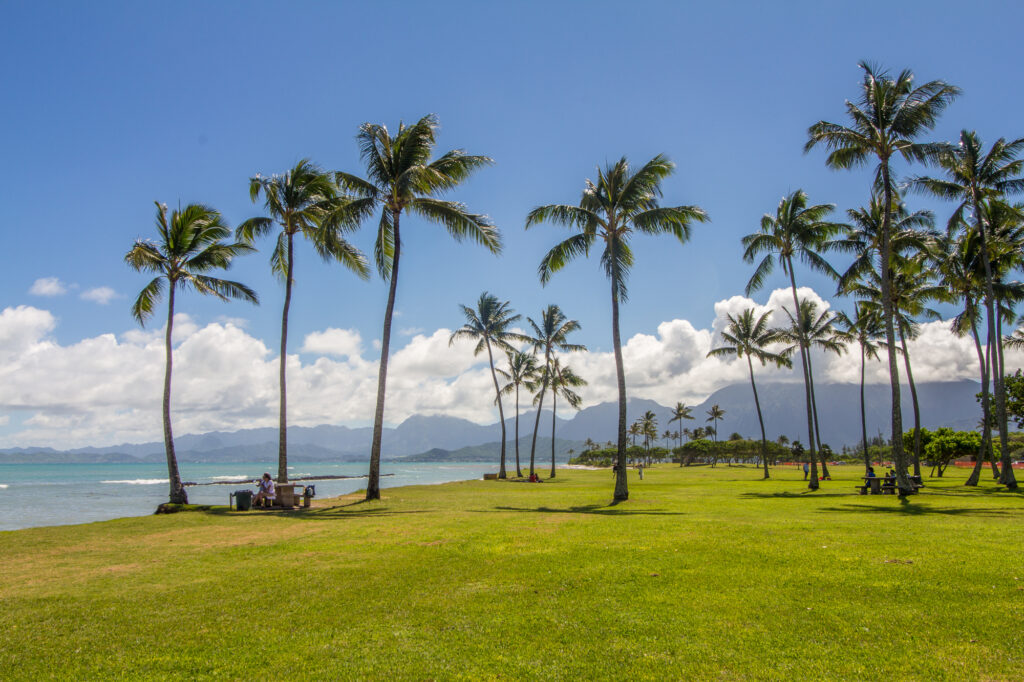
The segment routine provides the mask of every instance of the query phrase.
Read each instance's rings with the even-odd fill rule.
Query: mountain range
[[[480,425],[457,417],[413,415],[397,426],[384,429],[382,458],[416,461],[464,460],[468,456],[485,460],[498,455],[500,431],[497,424]],[[737,383],[718,390],[693,409],[694,420],[670,424],[672,409],[651,400],[633,398],[628,403],[628,422],[634,421],[650,409],[656,415],[659,433],[706,425],[706,411],[716,403],[726,412],[718,427],[722,439],[735,432],[752,439],[761,436],[750,385]],[[179,459],[184,462],[277,461],[277,428],[267,427],[227,432],[183,435],[174,439]],[[296,462],[329,461],[366,461],[372,436],[372,428],[323,425],[313,427],[289,426],[289,459]],[[949,426],[961,430],[974,429],[981,413],[974,396],[981,388],[976,381],[922,383],[918,387],[923,427]],[[822,384],[815,386],[822,439],[835,450],[861,440],[859,385],[850,384]],[[164,461],[164,444],[160,442],[79,448],[63,451],[46,448],[13,448],[0,452],[0,463]],[[766,383],[758,388],[768,438],[773,439],[781,435],[806,442],[806,414],[803,383]],[[615,440],[617,404],[609,401],[557,419],[557,457],[566,460],[569,449],[580,449],[586,438],[601,443]],[[888,433],[890,418],[888,385],[866,386],[868,436]],[[550,412],[544,411],[537,451],[550,453]],[[524,439],[531,436],[536,411],[528,411],[520,416],[521,457]],[[909,391],[905,385],[902,392],[904,430],[912,428],[913,416]],[[513,451],[514,418],[507,419],[508,453]]]

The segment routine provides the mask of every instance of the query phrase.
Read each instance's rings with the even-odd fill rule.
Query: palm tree
[[[485,291],[481,294],[475,310],[464,305],[460,306],[467,322],[450,336],[449,346],[457,339],[469,339],[478,341],[474,351],[474,357],[486,349],[498,406],[501,435],[499,479],[507,478],[505,465],[506,445],[506,428],[501,397],[501,393],[494,364],[493,347],[508,353],[514,351],[509,341],[523,341],[524,337],[520,334],[509,331],[509,327],[522,316],[512,314],[509,301],[499,302],[497,298]]]
[[[192,289],[201,294],[216,296],[222,300],[239,299],[259,303],[256,293],[242,283],[214,278],[204,274],[216,269],[229,269],[233,257],[253,250],[247,244],[224,244],[231,231],[223,222],[220,213],[206,205],[192,204],[172,212],[168,221],[167,206],[157,203],[156,225],[159,238],[157,242],[139,239],[124,257],[125,262],[136,271],[158,273],[142,290],[131,308],[132,315],[142,327],[151,315],[166,286],[168,293],[168,312],[165,333],[165,370],[162,409],[164,439],[170,486],[169,502],[173,504],[188,504],[187,495],[181,481],[175,451],[170,416],[171,384],[173,358],[172,343],[173,319],[176,290]]]
[[[581,328],[576,320],[568,319],[557,305],[551,304],[541,312],[540,325],[531,318],[526,318],[535,335],[526,339],[531,343],[535,352],[543,351],[544,359],[541,375],[536,417],[531,448],[530,473],[531,478],[535,472],[535,464],[536,442],[544,395],[549,386],[553,355],[555,351],[571,352],[586,351],[586,346],[569,343],[567,339],[569,334]]]
[[[507,352],[509,370],[504,374],[509,382],[501,389],[501,393],[505,395],[515,392],[515,445],[517,477],[522,478],[519,451],[519,390],[521,385],[531,392],[535,390],[539,375],[539,367],[536,356],[532,353],[515,350]],[[593,443],[588,439],[587,443],[588,447]]]
[[[587,385],[586,381],[580,377],[568,365],[562,366],[558,357],[552,357],[550,365],[550,370],[542,376],[542,385],[546,383],[550,388],[552,395],[551,467],[550,478],[555,478],[556,474],[555,449],[556,421],[556,412],[557,398],[561,395],[571,407],[578,410],[581,405],[581,397],[572,389]]]
[[[998,139],[987,152],[983,152],[983,144],[976,132],[962,130],[958,147],[947,146],[937,155],[936,162],[946,173],[946,179],[916,177],[912,185],[938,196],[959,202],[949,223],[960,222],[965,211],[970,210],[973,214],[980,245],[985,276],[985,303],[988,321],[988,335],[994,341],[997,360],[1002,354],[1001,337],[997,331],[996,305],[989,239],[981,205],[987,200],[1024,191],[1024,160],[1017,158],[1024,148],[1024,137],[1007,143],[1004,138]],[[1001,372],[993,372],[996,420],[999,431],[1003,462],[1003,469],[1000,481],[1012,491],[1017,488],[1008,447],[1005,389]]]
[[[864,302],[857,301],[854,308],[855,312],[852,318],[842,312],[837,313],[836,320],[842,327],[842,332],[851,342],[856,340],[861,348],[860,393],[860,405],[862,428],[863,450],[866,474],[871,465],[868,449],[866,426],[865,379],[866,359],[878,360],[878,351],[879,347],[876,341],[883,331],[879,314],[869,306],[865,306]]]
[[[794,316],[786,307],[781,308],[791,323],[789,327],[777,330],[779,340],[791,343],[781,354],[788,358],[798,348],[804,348],[806,352],[807,377],[809,381],[813,420],[814,434],[818,445],[823,477],[830,478],[820,432],[813,371],[813,357],[811,351],[815,348],[840,355],[845,351],[845,345],[841,336],[837,337],[832,326],[833,315],[827,310],[817,315],[817,304],[807,299],[801,301],[798,315]]]
[[[795,311],[799,310],[800,304],[797,293],[793,263],[794,256],[814,270],[836,277],[837,273],[817,251],[830,245],[831,238],[843,229],[844,225],[823,221],[834,208],[833,204],[807,205],[807,194],[798,189],[781,200],[774,214],[763,214],[760,231],[746,236],[741,240],[745,250],[743,259],[751,264],[759,254],[765,254],[746,286],[747,295],[762,286],[766,278],[774,269],[777,257],[784,273],[789,276]],[[809,370],[809,350],[800,344],[801,365],[804,379],[809,441],[809,457],[811,464],[809,488],[813,490],[819,487],[815,453],[814,423],[811,381]]]
[[[752,367],[752,358],[757,358],[763,367],[768,362],[772,362],[779,366],[791,366],[791,362],[783,355],[766,350],[766,347],[778,341],[778,332],[768,327],[768,319],[771,315],[771,311],[767,311],[755,319],[756,309],[748,308],[741,312],[738,318],[728,314],[729,326],[721,333],[722,338],[728,345],[711,350],[707,357],[735,355],[738,359],[746,356],[762,438],[762,459],[765,479],[769,479],[767,441],[766,434]]]
[[[683,402],[678,402],[674,409],[673,407],[671,419],[670,417],[669,422],[670,423],[677,421],[681,424],[683,419],[688,419],[693,420],[692,409],[694,408],[686,406]],[[679,443],[679,447],[682,448],[682,435],[688,433],[688,429],[683,429],[678,433]],[[680,455],[680,466],[683,466],[683,459]]]
[[[280,390],[279,419],[278,483],[287,483],[287,406],[286,375],[288,322],[294,277],[294,238],[299,235],[309,240],[317,253],[323,260],[336,260],[365,280],[370,275],[364,255],[340,236],[345,231],[354,229],[358,225],[347,215],[348,198],[338,194],[337,188],[330,176],[305,158],[283,175],[268,177],[256,176],[251,178],[249,187],[250,199],[254,202],[263,194],[267,217],[254,217],[241,224],[236,231],[236,238],[250,244],[257,238],[268,235],[276,222],[281,229],[271,256],[271,270],[285,281],[285,296],[282,315],[279,368],[279,384]]]
[[[636,437],[643,434],[642,427],[640,421],[636,421],[629,426],[628,432],[631,437],[632,435],[632,444],[635,448],[636,444]]]
[[[895,78],[862,61],[858,66],[864,71],[860,95],[856,103],[847,101],[845,105],[850,124],[846,126],[821,120],[809,127],[805,153],[820,143],[829,150],[825,165],[837,169],[849,169],[867,164],[871,158],[878,158],[874,184],[883,193],[883,206],[892,207],[895,188],[890,165],[891,159],[898,155],[908,162],[923,161],[935,155],[940,149],[939,145],[917,143],[915,139],[934,128],[939,115],[959,93],[959,89],[937,79],[914,88],[912,71],[904,70]],[[882,234],[880,242],[880,279],[882,283],[884,307],[883,322],[885,327],[891,390],[893,456],[896,464],[898,489],[902,497],[915,491],[906,475],[906,459],[902,443],[902,420],[892,304],[889,293],[890,241],[890,213],[887,209],[883,214]]]
[[[713,427],[705,427],[711,429],[711,433],[715,444],[715,454],[712,461],[713,468],[717,460],[717,426],[718,420],[724,418],[725,413],[718,404],[715,404],[707,411],[708,417],[705,422],[713,422]]]
[[[603,169],[597,168],[597,182],[587,179],[579,205],[548,205],[535,208],[527,217],[526,227],[547,221],[579,231],[551,249],[542,260],[539,270],[542,283],[576,257],[589,255],[590,250],[599,238],[603,244],[601,263],[611,283],[613,347],[616,367],[619,407],[617,436],[618,466],[614,495],[615,500],[628,500],[625,451],[626,443],[627,402],[619,326],[619,303],[627,300],[626,282],[634,260],[629,240],[634,231],[655,235],[671,234],[684,244],[690,237],[690,223],[707,221],[707,214],[698,206],[661,207],[657,201],[661,196],[661,182],[674,171],[674,164],[662,155],[657,155],[633,174],[625,157]]]
[[[469,237],[497,255],[501,249],[500,234],[487,216],[470,213],[463,204],[439,199],[438,195],[454,188],[478,169],[493,162],[489,157],[467,155],[461,150],[453,150],[432,161],[439,122],[431,113],[409,127],[401,124],[393,137],[385,125],[363,123],[357,135],[361,157],[366,166],[368,180],[343,172],[334,173],[338,184],[358,196],[350,210],[359,219],[369,216],[378,206],[382,207],[375,245],[375,260],[379,274],[390,283],[384,318],[366,500],[380,499],[380,461],[387,375],[393,312],[396,298],[401,248],[400,221],[403,213],[408,212],[445,227],[457,242]]]
[[[657,438],[657,418],[653,411],[647,410],[639,421],[640,435],[644,435],[644,443],[645,455],[649,460],[650,446],[651,440]]]
[[[894,257],[890,269],[892,280],[889,288],[893,301],[893,311],[896,320],[897,332],[912,399],[914,415],[914,443],[913,460],[915,477],[920,477],[921,438],[920,433],[920,408],[907,343],[908,338],[912,340],[919,335],[919,325],[915,318],[923,316],[933,319],[941,317],[937,312],[927,307],[926,302],[932,300],[944,300],[948,298],[948,289],[933,283],[931,271],[926,267],[923,254],[915,257]],[[880,317],[883,312],[880,299],[881,291],[877,284],[877,276],[873,273],[868,282],[853,284],[847,289],[867,305],[875,308],[875,313]]]

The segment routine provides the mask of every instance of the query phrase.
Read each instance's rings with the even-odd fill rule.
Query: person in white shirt
[[[275,484],[270,474],[265,472],[259,484],[259,489],[254,499],[254,504],[259,504],[268,499],[272,504],[276,497],[276,489]]]

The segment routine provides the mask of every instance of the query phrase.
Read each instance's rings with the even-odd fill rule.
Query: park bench
[[[896,494],[897,489],[894,480],[885,478],[863,476],[864,485],[856,486],[861,495],[869,494]],[[914,494],[924,486],[919,477],[910,477]]]

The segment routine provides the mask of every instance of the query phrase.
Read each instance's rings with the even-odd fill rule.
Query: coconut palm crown
[[[587,256],[597,241],[602,243],[600,262],[611,283],[613,342],[619,397],[619,413],[617,437],[617,472],[614,496],[616,500],[629,499],[626,472],[626,393],[619,327],[619,303],[627,300],[627,279],[635,257],[628,241],[635,232],[652,235],[670,234],[683,244],[689,239],[691,223],[708,221],[707,212],[695,205],[664,207],[658,203],[662,195],[661,182],[674,172],[675,165],[665,156],[657,155],[634,172],[625,157],[597,171],[597,181],[587,180],[578,206],[558,204],[536,207],[527,216],[526,229],[547,221],[576,231],[573,235],[556,245],[544,256],[539,267],[540,282],[546,283],[552,275],[577,257]]]
[[[232,234],[216,210],[202,204],[191,204],[168,215],[167,206],[157,203],[156,225],[159,241],[137,240],[124,259],[129,266],[138,271],[156,273],[156,277],[143,288],[131,307],[132,316],[143,326],[166,289],[168,296],[168,312],[165,333],[165,371],[162,409],[165,450],[168,465],[171,503],[187,504],[187,495],[182,485],[175,452],[170,417],[171,380],[173,359],[172,338],[176,290],[191,289],[203,295],[212,295],[222,300],[237,299],[258,303],[257,294],[244,284],[212,277],[206,274],[213,270],[229,268],[234,257],[252,251],[251,247],[241,243],[228,244],[223,241]]]

